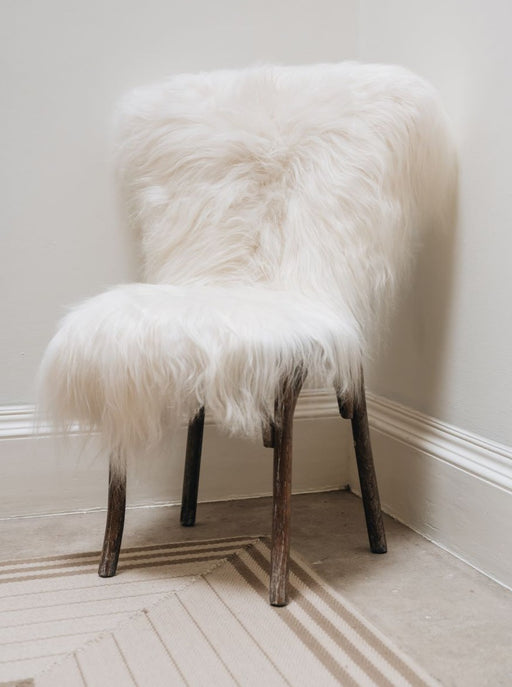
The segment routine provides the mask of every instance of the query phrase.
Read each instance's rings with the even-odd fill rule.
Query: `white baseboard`
[[[56,436],[43,426],[34,427],[34,409],[30,405],[0,407],[0,518],[93,510],[105,507],[108,468],[107,457],[100,452],[93,438],[85,447],[81,435]],[[293,489],[295,493],[336,489],[347,485],[350,438],[347,424],[339,420],[334,392],[305,390],[300,397],[295,416]],[[272,451],[263,447],[261,442],[256,443],[223,435],[206,418],[199,499],[204,502],[270,495],[272,486]],[[128,506],[175,504],[180,502],[186,433],[185,429],[163,446],[147,455],[128,474]]]
[[[373,446],[383,510],[434,542],[506,586],[512,587],[512,554],[510,528],[512,520],[512,448],[492,442],[429,417],[383,398],[368,393],[368,406]],[[358,483],[354,461],[350,463],[350,483],[357,493]]]

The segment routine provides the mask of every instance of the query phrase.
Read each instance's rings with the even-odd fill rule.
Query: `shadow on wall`
[[[368,363],[367,384],[373,392],[433,417],[441,417],[443,386],[449,357],[446,352],[451,329],[454,278],[456,261],[458,198],[458,173],[454,179],[449,210],[442,226],[432,226],[426,231],[412,275],[404,284],[388,323],[388,331],[384,333],[382,342],[375,342],[373,360]],[[416,512],[418,504],[430,504],[430,491],[434,489],[426,462],[413,460],[414,456],[407,456],[407,468],[403,463],[398,472],[395,451],[396,446],[385,437],[381,437],[385,443],[379,443],[375,458],[380,479],[383,510],[410,524],[410,515]],[[385,469],[386,456],[378,453],[387,446],[393,453],[391,464],[396,468],[391,471]],[[411,484],[417,485],[415,489],[410,489]]]
[[[455,251],[457,230],[458,190],[458,180],[456,176],[450,196],[451,200],[448,212],[442,225],[432,226],[425,232],[416,263],[409,278],[404,283],[388,322],[388,330],[382,334],[382,341],[373,341],[373,356],[368,365],[367,384],[373,392],[434,417],[440,417],[443,383],[447,364],[446,345],[450,334],[452,305],[452,297],[456,258]]]

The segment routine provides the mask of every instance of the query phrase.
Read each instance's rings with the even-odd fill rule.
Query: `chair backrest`
[[[245,70],[180,75],[129,94],[120,106],[118,160],[123,194],[142,243],[146,279],[151,282],[177,284],[251,285],[292,290],[345,303],[362,324],[401,275],[422,228],[440,219],[450,200],[455,166],[446,120],[436,92],[424,81],[401,67],[345,63],[330,65],[287,67],[264,66]]]

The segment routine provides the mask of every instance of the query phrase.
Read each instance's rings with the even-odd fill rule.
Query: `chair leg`
[[[274,448],[275,442],[275,427],[273,422],[268,422],[263,425],[262,430],[263,446],[266,448]]]
[[[200,469],[204,422],[204,407],[202,407],[194,419],[189,423],[188,432],[182,496],[182,500],[180,520],[181,524],[186,527],[195,525],[197,504]]]
[[[276,415],[274,429],[273,521],[272,526],[272,539],[270,585],[270,604],[274,606],[285,606],[288,602],[288,584],[290,537],[291,496],[292,448],[292,436],[293,418],[297,400],[302,384],[302,380],[296,380],[285,383],[280,401],[276,403]]]
[[[386,553],[387,547],[383,520],[371,445],[370,438],[363,376],[361,371],[361,387],[358,397],[351,408],[352,413],[351,420],[353,437],[361,490],[371,551],[375,553]]]
[[[98,573],[100,577],[111,577],[115,575],[117,567],[121,545],[125,518],[126,498],[126,472],[119,474],[114,472],[111,457],[109,472],[109,484],[107,516],[103,547],[101,557]]]

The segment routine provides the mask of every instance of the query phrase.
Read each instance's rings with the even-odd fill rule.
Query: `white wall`
[[[416,284],[402,304],[394,322],[390,344],[369,375],[370,386],[376,392],[450,424],[504,444],[512,445],[512,309],[509,298],[512,292],[512,199],[510,162],[512,158],[512,43],[510,36],[512,5],[508,0],[428,0],[360,0],[359,54],[363,60],[399,63],[425,76],[440,89],[453,124],[460,153],[459,221],[454,241],[428,245],[422,258]]]
[[[164,0],[47,0],[43,2],[4,0],[0,5],[0,55],[2,94],[0,113],[2,196],[0,223],[0,405],[27,402],[33,400],[33,380],[42,352],[66,306],[119,282],[133,280],[135,273],[132,245],[116,222],[108,157],[111,110],[119,96],[131,87],[153,81],[173,72],[244,66],[257,62],[301,63],[342,60],[356,55],[357,0],[217,0],[190,0],[183,2]]]

